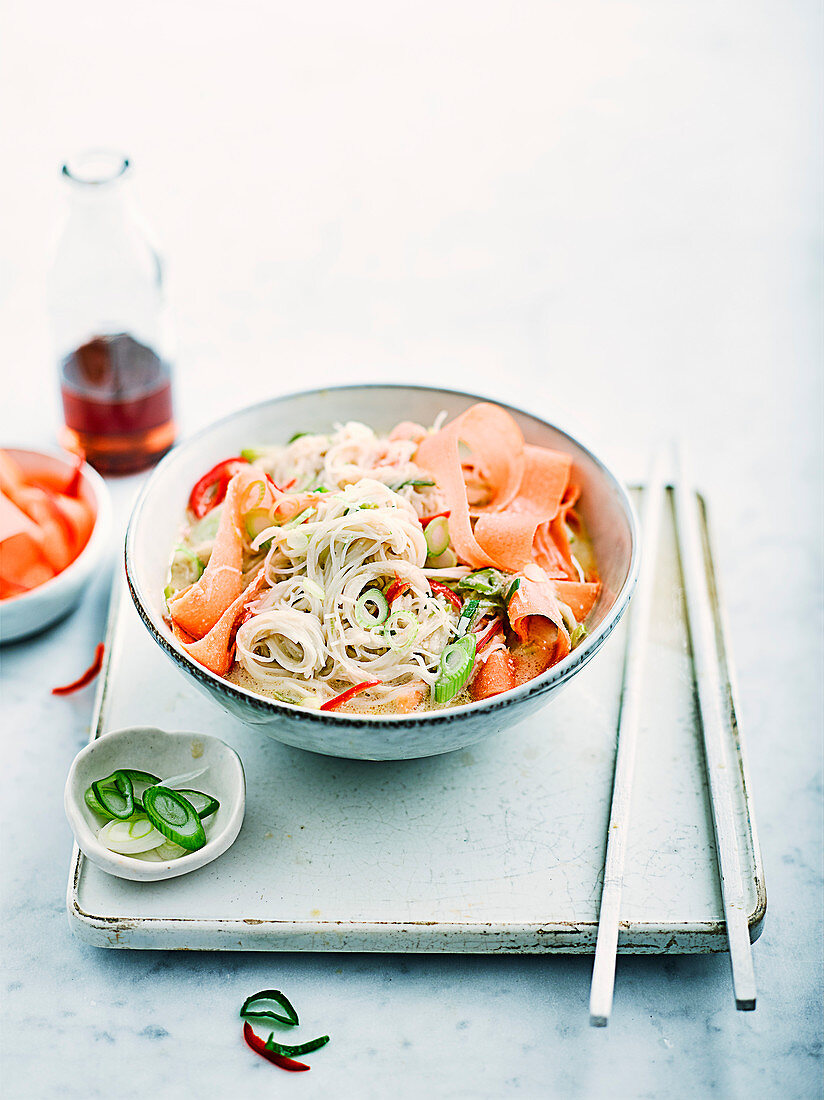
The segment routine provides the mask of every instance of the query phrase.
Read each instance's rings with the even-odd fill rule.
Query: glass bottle
[[[62,174],[69,187],[69,214],[58,246],[49,282],[49,297],[65,423],[60,441],[71,451],[82,452],[101,473],[130,473],[149,466],[173,445],[176,430],[173,417],[170,362],[166,345],[161,265],[127,197],[128,159],[108,150],[83,153],[62,166]]]

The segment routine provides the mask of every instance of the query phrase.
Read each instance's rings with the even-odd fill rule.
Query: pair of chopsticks
[[[677,532],[695,677],[700,711],[719,870],[736,1005],[739,1010],[754,1010],[756,1002],[755,981],[733,806],[732,770],[726,743],[715,629],[708,591],[698,512],[698,497],[687,474],[683,449],[679,449],[674,497]],[[646,491],[642,527],[642,566],[629,624],[618,732],[618,742],[598,930],[590,996],[590,1025],[606,1027],[612,1009],[625,859],[629,830],[632,788],[643,683],[643,667],[647,650],[662,513],[667,488],[663,476],[664,456],[661,451],[655,456]]]

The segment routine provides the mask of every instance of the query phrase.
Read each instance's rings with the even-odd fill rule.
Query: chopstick
[[[732,789],[733,766],[728,754],[722,705],[722,687],[719,674],[717,643],[707,583],[699,521],[698,498],[688,474],[685,453],[682,445],[677,454],[678,475],[675,486],[675,513],[695,678],[700,712],[723,905],[730,956],[736,1008],[745,1012],[756,1008],[756,987],[742,877]]]
[[[643,674],[649,633],[664,492],[663,470],[664,454],[659,450],[653,459],[644,497],[641,552],[641,570],[629,620],[617,738],[617,749],[597,937],[589,1004],[591,1026],[603,1028],[607,1025],[612,1009],[623,880],[630,819],[631,799],[642,692]]]

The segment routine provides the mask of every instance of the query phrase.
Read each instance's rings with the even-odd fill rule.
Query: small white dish
[[[108,489],[99,474],[87,464],[81,467],[80,495],[90,504],[95,516],[95,524],[87,543],[78,556],[59,574],[28,592],[0,601],[0,642],[7,643],[37,633],[69,613],[78,604],[108,545],[111,523],[111,507]],[[66,452],[35,451],[4,446],[5,451],[26,471],[43,471],[69,479],[74,468],[74,458]]]
[[[79,848],[97,867],[114,876],[135,881],[156,881],[180,876],[207,864],[225,852],[236,839],[243,821],[245,809],[245,776],[239,755],[222,740],[207,734],[165,731],[152,727],[130,727],[107,733],[88,744],[75,758],[69,771],[64,794],[65,811]],[[206,823],[207,844],[202,848],[170,861],[152,862],[112,852],[98,841],[97,834],[103,822],[86,805],[84,795],[91,783],[107,776],[120,767],[148,771],[163,778],[184,774],[205,766],[209,770],[190,785],[215,797],[220,803],[219,809]]]

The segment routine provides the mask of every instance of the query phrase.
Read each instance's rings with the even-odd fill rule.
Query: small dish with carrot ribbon
[[[111,510],[108,491],[101,477],[82,460],[70,455],[13,448],[0,449],[0,640],[7,642],[34,634],[67,614],[77,605],[106,548],[109,535]]]

